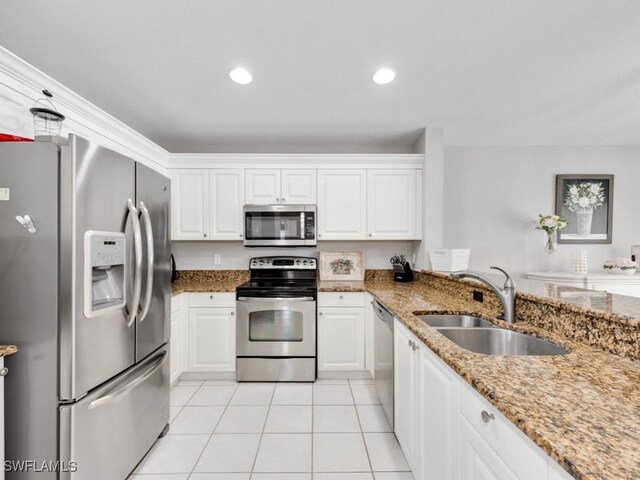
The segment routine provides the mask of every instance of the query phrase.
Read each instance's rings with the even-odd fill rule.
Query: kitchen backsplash
[[[397,241],[341,242],[337,241],[321,242],[317,248],[245,248],[240,242],[193,242],[177,241],[172,243],[172,252],[176,261],[177,270],[227,270],[248,269],[250,257],[282,255],[307,256],[317,257],[319,251],[349,252],[356,251],[364,251],[365,265],[366,269],[385,269],[390,268],[389,258],[395,254],[405,254],[410,259],[416,242],[410,241]],[[219,255],[219,263],[216,263],[215,255]]]

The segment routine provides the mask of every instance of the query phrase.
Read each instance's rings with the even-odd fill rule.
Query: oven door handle
[[[316,300],[312,297],[303,297],[285,298],[277,297],[279,298],[267,297],[238,297],[237,300],[243,302],[253,301],[264,302],[306,302]]]

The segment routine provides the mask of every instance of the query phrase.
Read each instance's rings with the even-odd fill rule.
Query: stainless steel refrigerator
[[[73,135],[68,139],[0,144],[0,342],[18,345],[19,352],[5,360],[11,374],[6,379],[6,439],[7,479],[124,480],[167,427],[169,419],[169,376],[170,266],[169,235],[170,179],[129,158]]]

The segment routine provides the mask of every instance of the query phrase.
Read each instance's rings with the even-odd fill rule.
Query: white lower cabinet
[[[235,308],[189,308],[188,361],[186,370],[190,372],[235,372],[236,352],[236,335]]]
[[[321,292],[318,296],[318,320],[317,341],[318,371],[365,371],[366,367],[365,354],[365,294],[360,292],[354,293],[327,293]]]
[[[395,432],[409,465],[414,473],[414,475],[418,480],[417,458],[419,437],[418,432],[418,423],[417,419],[420,407],[417,399],[419,379],[418,375],[419,365],[419,359],[415,347],[415,337],[396,320],[394,324],[394,416]]]
[[[512,423],[412,334],[406,327],[396,320],[394,329],[395,337],[395,432],[416,480],[562,480],[570,478],[553,460]]]
[[[183,294],[172,297],[171,302],[171,328],[170,351],[170,381],[172,385],[177,382],[184,370],[186,362],[185,359],[185,353],[187,339],[185,334],[187,330],[184,318],[184,309],[182,308],[183,298]]]

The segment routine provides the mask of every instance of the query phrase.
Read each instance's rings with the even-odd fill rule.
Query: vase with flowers
[[[558,232],[564,229],[568,224],[567,220],[563,217],[556,215],[545,215],[539,214],[539,218],[535,229],[544,230],[545,236],[544,248],[547,253],[554,253],[557,248],[557,238]]]
[[[569,186],[565,200],[565,205],[570,211],[575,213],[577,235],[587,237],[591,234],[591,229],[594,210],[603,205],[605,200],[605,191],[602,182],[583,182]]]
[[[638,267],[637,263],[627,258],[618,257],[614,260],[608,260],[603,264],[603,268],[609,273],[613,274],[632,275],[636,273]]]

